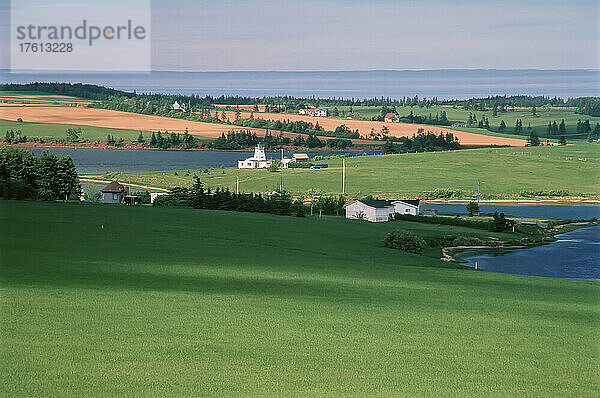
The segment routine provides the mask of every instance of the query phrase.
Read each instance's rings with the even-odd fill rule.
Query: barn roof
[[[124,192],[124,186],[117,182],[117,181],[113,181],[110,183],[101,190],[102,193],[120,193]]]
[[[420,202],[420,200],[418,199],[414,200],[397,200],[392,203],[399,202],[401,202],[407,204],[417,207],[419,206]]]
[[[358,202],[360,202],[370,207],[379,208],[385,208],[393,205],[391,201],[383,200],[358,200]]]

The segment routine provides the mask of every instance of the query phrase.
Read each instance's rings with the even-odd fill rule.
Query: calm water
[[[333,97],[350,98],[365,98],[380,97],[401,98],[405,96],[436,97],[442,99],[455,98],[459,99],[492,95],[539,95],[563,97],[600,96],[600,71],[572,70],[434,70],[412,71],[348,71],[304,72],[160,72],[128,74],[118,73],[9,73],[5,70],[0,70],[0,83],[26,83],[34,81],[45,81],[78,82],[101,85],[129,91],[177,94],[260,96],[292,95],[290,96],[329,98]]]
[[[557,235],[558,240],[547,245],[525,249],[495,250],[469,250],[458,253],[459,256],[467,261],[466,265],[474,267],[476,260],[480,269],[495,272],[537,276],[569,278],[600,279],[600,226],[579,229],[565,234]]]
[[[569,219],[573,220],[582,219],[600,218],[600,206],[582,205],[500,205],[492,204],[490,205],[480,205],[480,212],[485,213],[503,212],[508,216],[538,218],[563,219]],[[459,213],[467,213],[465,204],[422,204],[423,209],[435,209],[442,212]]]
[[[43,149],[37,148],[30,149],[37,156],[44,150],[49,150],[58,155],[69,155],[73,160],[79,173],[104,173],[109,171],[132,172],[181,170],[192,169],[227,167],[237,166],[237,161],[245,159],[252,156],[253,152],[213,151],[179,151],[145,150],[77,149],[55,148]],[[280,159],[281,152],[267,152],[267,159]],[[318,155],[331,155],[331,152],[309,152],[309,157],[314,157]],[[363,154],[356,152],[348,152],[351,156]],[[291,157],[291,154],[286,152],[284,156]],[[366,154],[375,154],[373,151]],[[340,151],[334,154],[342,154]]]

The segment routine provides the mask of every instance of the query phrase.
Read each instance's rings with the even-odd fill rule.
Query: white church
[[[238,169],[256,169],[267,168],[271,166],[272,162],[266,159],[266,155],[263,147],[259,143],[255,148],[254,155],[244,160],[238,161]]]

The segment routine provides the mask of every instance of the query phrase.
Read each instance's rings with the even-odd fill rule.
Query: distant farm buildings
[[[355,200],[345,206],[346,218],[353,219],[359,219],[371,222],[386,222],[394,219],[395,213],[406,215],[419,215],[420,211],[420,200],[398,200],[394,201],[380,200]]]
[[[326,108],[303,108],[298,111],[298,113],[302,115],[306,115],[316,117],[326,117],[328,112]]]
[[[186,104],[182,102],[180,103],[177,101],[176,101],[171,105],[171,109],[175,111],[185,112],[187,111]]]
[[[309,158],[308,154],[304,153],[300,153],[296,154],[293,154],[292,157],[292,161],[297,162],[306,162],[310,159]]]
[[[263,147],[259,143],[255,148],[254,155],[244,160],[238,161],[238,169],[258,169],[267,168],[271,166],[272,162],[266,159],[266,155]]]
[[[297,153],[299,154],[294,154],[293,153],[292,158],[283,158],[282,156],[281,163],[282,168],[288,168],[290,163],[299,162],[308,162],[309,158],[308,154],[304,153]]]
[[[450,125],[453,127],[466,127],[466,123],[464,122],[456,121],[458,122],[454,122]]]
[[[384,122],[399,122],[400,120],[398,115],[394,113],[387,113],[384,117]]]

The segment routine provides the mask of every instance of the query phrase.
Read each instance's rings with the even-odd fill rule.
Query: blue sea
[[[444,99],[461,99],[494,95],[539,95],[564,98],[586,96],[600,96],[600,70],[482,70],[346,71],[280,72],[173,72],[125,73],[42,72],[10,73],[6,70],[0,70],[0,82],[7,83],[50,82],[77,82],[101,85],[128,91],[174,94],[257,96],[285,96],[329,98],[353,98],[357,99],[379,97],[399,98],[415,96]]]

